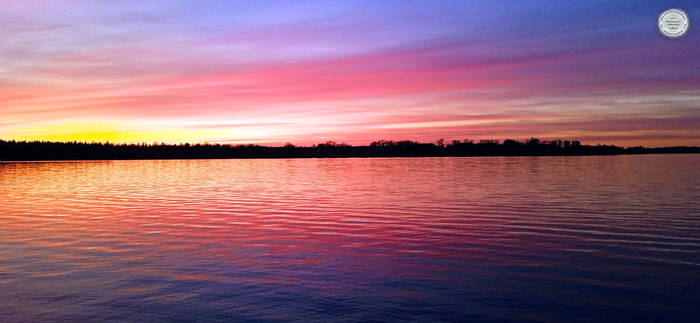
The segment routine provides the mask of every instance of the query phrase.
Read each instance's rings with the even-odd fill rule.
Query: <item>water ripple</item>
[[[685,320],[698,317],[700,264],[700,159],[693,155],[478,158],[393,158],[277,160],[205,160],[0,163],[0,286],[5,292],[0,298],[0,314],[4,321],[213,321],[254,320],[443,321],[527,319],[537,321],[599,320]]]

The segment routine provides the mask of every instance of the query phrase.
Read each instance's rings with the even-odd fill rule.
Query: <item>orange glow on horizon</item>
[[[127,143],[146,143],[161,142],[174,144],[188,142],[194,140],[203,142],[222,135],[223,131],[214,129],[196,129],[176,130],[164,128],[153,128],[149,129],[131,126],[122,123],[93,121],[78,121],[76,122],[65,122],[47,123],[21,129],[15,134],[2,139],[8,140],[29,141],[72,142]]]

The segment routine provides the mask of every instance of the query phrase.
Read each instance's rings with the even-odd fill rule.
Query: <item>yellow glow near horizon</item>
[[[177,130],[170,128],[143,129],[123,126],[117,123],[99,122],[64,122],[38,125],[24,128],[3,139],[21,141],[84,142],[138,143],[166,142],[167,143],[198,142],[233,134],[220,130],[191,129]]]

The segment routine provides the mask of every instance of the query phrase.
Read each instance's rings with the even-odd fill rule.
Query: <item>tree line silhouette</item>
[[[535,137],[524,141],[508,140],[482,140],[478,142],[467,140],[446,142],[442,139],[432,143],[424,143],[413,141],[376,141],[367,146],[354,146],[330,141],[310,146],[296,146],[290,143],[280,147],[272,147],[252,144],[240,145],[218,144],[122,144],[103,143],[27,141],[8,141],[0,140],[0,160],[11,161],[34,160],[93,160],[116,159],[212,159],[235,158],[326,158],[349,157],[430,157],[453,156],[526,156],[593,155],[644,154],[677,153],[700,153],[700,147],[689,147],[683,146],[658,148],[632,147],[627,148],[611,145],[583,145],[578,141],[561,140],[541,141]]]

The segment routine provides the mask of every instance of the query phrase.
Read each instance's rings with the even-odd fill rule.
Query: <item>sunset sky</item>
[[[433,141],[438,139],[539,138],[579,139],[586,144],[607,143],[629,146],[700,145],[700,1],[404,1],[183,1],[5,0],[0,5],[0,139],[65,141],[258,143],[275,145],[289,142],[305,145],[331,140],[362,145],[378,139]],[[658,33],[657,16],[670,7],[686,10],[692,25],[684,37],[670,40]]]

